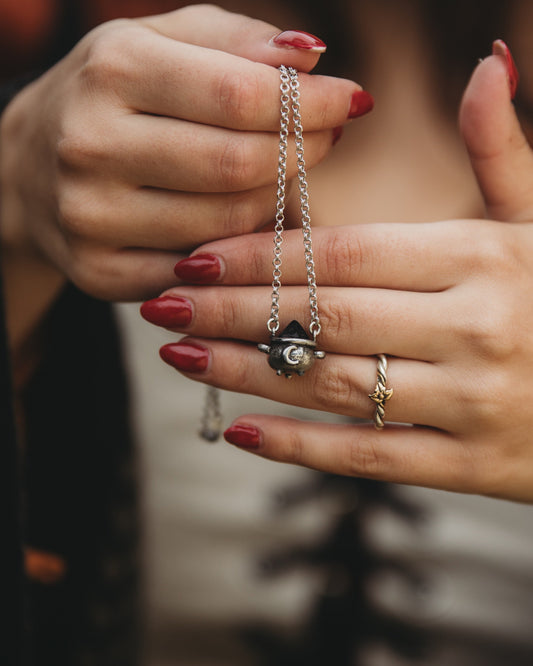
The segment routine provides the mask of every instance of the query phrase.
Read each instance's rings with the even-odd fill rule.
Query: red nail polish
[[[191,323],[192,317],[192,303],[186,298],[168,295],[147,301],[143,303],[140,309],[141,315],[149,322],[158,326],[169,328],[182,328],[187,326]]]
[[[335,146],[340,139],[341,139],[343,132],[344,131],[343,126],[338,126],[333,129],[332,136],[332,146]]]
[[[202,284],[210,283],[215,281],[220,277],[221,271],[220,260],[215,255],[209,254],[199,254],[184,259],[177,263],[174,269],[175,274],[181,279],[187,282]]]
[[[224,433],[224,438],[230,443],[241,448],[253,450],[258,448],[261,442],[260,430],[253,426],[239,425],[236,424],[229,427]]]
[[[374,99],[368,92],[361,90],[362,91],[357,91],[352,95],[350,108],[348,116],[349,119],[361,116],[371,111],[374,106]]]
[[[295,30],[289,30],[280,33],[272,38],[271,41],[274,45],[289,48],[299,49],[316,53],[324,53],[327,47],[323,41],[314,35],[303,31]]]
[[[493,55],[499,55],[504,57],[506,62],[508,74],[511,98],[512,100],[515,97],[519,81],[519,74],[517,68],[510,50],[506,43],[503,40],[499,39],[493,42],[492,51]]]
[[[194,342],[180,342],[164,345],[160,350],[160,355],[163,360],[177,369],[184,372],[197,373],[203,372],[207,369],[210,355],[208,349]]]

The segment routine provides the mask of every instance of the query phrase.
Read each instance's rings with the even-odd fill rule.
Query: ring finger
[[[276,375],[267,365],[265,358],[258,350],[246,344],[220,340],[201,340],[186,338],[178,342],[165,345],[160,352],[163,360],[193,379],[229,390],[261,396],[276,401],[349,416],[368,419],[372,417],[375,405],[368,395],[376,388],[376,358],[328,354],[324,360],[317,360],[314,367],[305,375],[289,381]],[[460,425],[462,416],[461,401],[447,374],[440,366],[423,362],[392,358],[389,362],[386,388],[393,388],[394,394],[385,406],[385,420],[430,426],[451,431]]]

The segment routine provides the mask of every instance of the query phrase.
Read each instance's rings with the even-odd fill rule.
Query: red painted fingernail
[[[371,111],[374,106],[374,99],[368,92],[361,90],[353,93],[351,100],[350,108],[348,116],[349,119],[355,118],[363,115]]]
[[[209,254],[199,254],[184,259],[177,263],[174,269],[175,274],[181,279],[187,282],[197,283],[201,284],[214,282],[220,277],[221,271],[221,267],[220,260],[215,255]]]
[[[332,146],[336,145],[337,142],[341,139],[343,132],[344,131],[343,126],[338,126],[333,129],[332,136]]]
[[[192,317],[192,304],[188,299],[181,297],[167,295],[147,301],[140,307],[140,312],[144,319],[155,325],[170,328],[182,328],[187,326],[191,323]]]
[[[203,372],[207,369],[210,355],[208,349],[196,343],[190,342],[180,342],[164,345],[160,350],[160,355],[163,360],[170,365],[181,371],[193,373],[198,373]]]
[[[280,33],[272,38],[271,41],[274,45],[289,48],[299,49],[316,53],[324,53],[327,47],[323,41],[314,35],[303,31],[295,30],[289,30]]]
[[[261,442],[261,434],[258,428],[253,426],[239,425],[231,425],[224,433],[224,438],[230,443],[241,448],[253,450],[258,448]]]
[[[511,100],[515,97],[519,81],[519,74],[517,68],[510,50],[506,43],[503,40],[499,39],[493,42],[492,49],[493,55],[499,55],[504,57],[506,62],[510,88]]]

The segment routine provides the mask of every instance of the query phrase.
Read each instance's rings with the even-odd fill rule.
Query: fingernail
[[[363,115],[371,111],[374,106],[374,99],[368,92],[361,90],[362,91],[357,91],[352,95],[349,113],[348,116],[349,119],[355,118]]]
[[[201,284],[214,282],[220,277],[221,271],[221,267],[220,260],[215,255],[209,254],[199,254],[184,259],[177,263],[174,269],[175,274],[181,279],[187,282],[197,283]]]
[[[270,40],[272,44],[285,48],[291,48],[309,51],[315,53],[322,53],[326,51],[327,46],[323,41],[314,35],[303,31],[295,30],[290,30],[279,33]]]
[[[511,99],[515,97],[519,81],[519,74],[517,68],[510,50],[506,43],[503,40],[499,39],[493,42],[492,49],[493,55],[499,55],[504,57],[506,62],[509,82]]]
[[[203,372],[207,369],[210,355],[208,349],[197,343],[189,342],[180,342],[164,345],[160,350],[160,355],[163,360],[170,365],[181,371],[193,373],[198,373]]]
[[[341,139],[343,132],[344,131],[343,126],[338,126],[333,129],[332,136],[332,146],[336,145],[337,142]]]
[[[258,428],[253,426],[239,425],[231,425],[224,433],[224,438],[230,443],[241,448],[253,450],[258,448],[261,442],[261,434]]]
[[[150,300],[142,304],[140,310],[141,316],[149,322],[158,326],[169,328],[182,328],[187,326],[191,323],[192,317],[192,303],[187,299],[182,297],[166,295]]]

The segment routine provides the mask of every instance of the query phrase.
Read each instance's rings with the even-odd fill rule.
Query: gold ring
[[[373,419],[376,429],[382,429],[385,424],[384,420],[385,412],[384,405],[391,397],[393,393],[393,389],[386,389],[387,375],[386,377],[388,363],[385,354],[378,354],[377,373],[377,383],[373,393],[369,394],[369,398],[377,405],[374,414]]]

